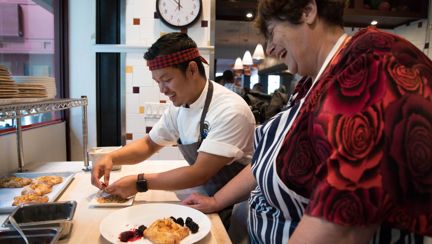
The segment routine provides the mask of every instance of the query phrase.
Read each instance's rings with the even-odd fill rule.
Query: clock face
[[[156,8],[159,15],[162,21],[169,26],[175,28],[183,28],[188,26],[192,24],[198,20],[201,14],[202,4],[201,0],[157,0],[156,4]]]

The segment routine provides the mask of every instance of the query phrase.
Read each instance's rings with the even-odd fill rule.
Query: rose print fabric
[[[418,243],[421,235],[432,236],[432,62],[419,50],[407,41],[391,34],[382,32],[374,28],[359,30],[334,58],[310,92],[277,152],[277,158],[275,164],[277,175],[292,195],[307,202],[304,213],[346,226],[364,226],[374,224],[382,224],[372,241],[386,243],[398,240],[407,243],[412,242]]]

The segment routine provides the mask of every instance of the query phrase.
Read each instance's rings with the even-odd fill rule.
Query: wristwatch
[[[144,179],[144,174],[142,173],[140,174],[138,174],[136,184],[136,188],[138,192],[146,192],[148,190],[147,181],[148,180]]]

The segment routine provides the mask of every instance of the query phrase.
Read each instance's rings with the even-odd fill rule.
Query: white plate
[[[210,232],[211,224],[209,219],[206,215],[199,211],[183,205],[159,203],[148,203],[125,208],[116,211],[105,217],[100,224],[100,233],[105,239],[112,243],[123,243],[118,238],[121,232],[133,229],[141,225],[150,226],[151,223],[158,219],[173,217],[177,218],[182,217],[185,221],[188,216],[189,217],[200,226],[197,233],[193,234],[191,233],[186,238],[181,241],[181,244],[195,243],[203,238]],[[140,239],[133,242],[134,244],[145,243],[152,243],[146,239]]]
[[[100,191],[93,197],[89,204],[90,207],[124,207],[131,206],[133,203],[134,197],[130,197],[128,200],[128,201],[121,203],[99,203],[96,198],[108,196],[110,195],[106,193],[101,191]]]

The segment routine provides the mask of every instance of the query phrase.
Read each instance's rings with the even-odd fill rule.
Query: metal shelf
[[[63,110],[75,107],[82,107],[82,116],[83,138],[83,145],[84,167],[83,171],[90,171],[87,153],[88,136],[87,125],[87,109],[88,101],[86,96],[82,96],[81,98],[77,99],[57,99],[42,101],[25,103],[25,102],[14,103],[10,104],[0,105],[0,120],[12,119],[16,119],[17,148],[18,152],[18,171],[21,172],[23,171],[23,149],[21,123],[21,118],[27,116],[50,112]]]

